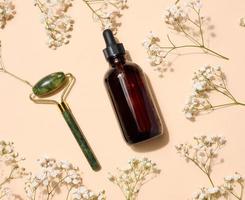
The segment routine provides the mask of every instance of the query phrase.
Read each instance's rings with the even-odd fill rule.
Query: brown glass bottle
[[[158,136],[162,134],[162,128],[161,121],[155,106],[145,77],[143,72],[140,67],[133,63],[130,63],[125,60],[125,51],[122,44],[117,44],[110,30],[104,30],[104,36],[107,46],[107,47],[104,51],[106,58],[110,64],[111,67],[105,76],[105,84],[112,102],[120,124],[121,126],[124,137],[129,144],[141,142],[152,138]]]

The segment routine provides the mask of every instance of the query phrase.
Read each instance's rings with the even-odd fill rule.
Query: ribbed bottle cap
[[[109,29],[107,29],[103,31],[103,36],[106,44],[106,48],[103,51],[106,59],[108,60],[110,58],[115,57],[119,55],[123,55],[125,54],[125,50],[123,44],[121,43],[117,43],[113,34],[111,30]]]

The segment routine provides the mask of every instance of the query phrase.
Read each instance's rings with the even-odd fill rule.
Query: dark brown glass
[[[119,56],[115,58],[110,58],[109,62],[111,67],[105,76],[105,84],[109,94],[112,102],[120,124],[125,140],[130,144],[141,142],[152,138],[158,136],[162,134],[162,125],[151,94],[144,74],[140,67],[133,63],[129,63],[125,61],[124,56]]]

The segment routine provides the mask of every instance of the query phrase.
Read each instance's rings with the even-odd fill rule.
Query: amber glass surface
[[[146,81],[145,76],[143,72],[140,67],[133,63],[127,63],[123,57],[119,58],[115,58],[110,60],[111,68],[105,75],[105,84],[109,94],[122,129],[123,134],[126,141],[130,144],[141,142],[152,138],[161,135],[162,131],[162,127],[160,118],[156,109]]]

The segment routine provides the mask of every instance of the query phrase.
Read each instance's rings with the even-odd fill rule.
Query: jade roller
[[[38,104],[54,104],[58,106],[63,116],[74,136],[76,140],[84,154],[91,167],[94,171],[98,171],[101,167],[87,141],[79,126],[70,109],[66,101],[67,98],[71,90],[75,83],[75,78],[71,73],[65,74],[62,72],[57,72],[49,75],[43,78],[32,87],[33,92],[30,96],[30,99],[34,102]],[[61,92],[61,101],[59,102],[56,100],[48,98],[55,95]]]

